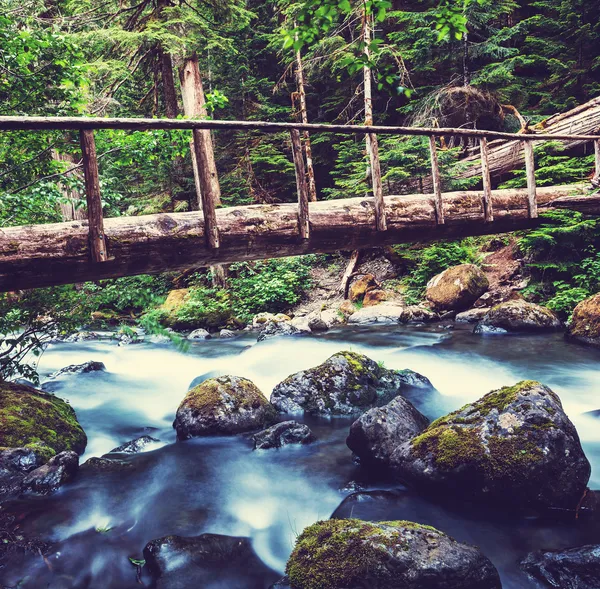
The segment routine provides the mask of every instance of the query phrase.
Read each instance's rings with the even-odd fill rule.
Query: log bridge
[[[600,135],[516,134],[467,129],[426,128],[233,121],[72,117],[22,117],[0,116],[0,130],[77,130],[80,135],[87,204],[87,220],[52,224],[0,228],[0,292],[148,273],[155,273],[241,261],[365,248],[389,244],[493,234],[535,227],[540,223],[539,209],[565,208],[600,216],[600,195],[594,194],[584,185],[536,187],[533,147],[535,141],[567,141],[594,142],[596,177],[600,177]],[[286,131],[290,133],[298,196],[298,204],[252,205],[217,209],[210,197],[210,185],[202,186],[204,174],[200,173],[200,211],[130,217],[103,218],[94,133],[96,129],[152,130],[157,129],[191,129],[193,137],[206,129],[255,130],[272,133]],[[429,136],[433,193],[383,197],[380,166],[372,168],[373,196],[310,203],[300,131],[355,134],[392,134],[398,136]],[[479,139],[482,190],[443,193],[437,154],[436,137],[461,134]],[[526,189],[492,190],[488,154],[488,139],[518,140],[523,143],[527,182]],[[192,154],[200,171],[205,165],[201,150],[193,149]]]

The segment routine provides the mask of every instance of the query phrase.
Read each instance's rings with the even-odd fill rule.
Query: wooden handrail
[[[261,130],[265,132],[279,132],[294,129],[301,131],[360,134],[384,134],[422,136],[443,136],[452,135],[506,139],[526,142],[563,140],[600,141],[600,135],[555,134],[521,134],[472,129],[411,127],[391,126],[372,126],[302,123],[251,121],[172,119],[77,117],[0,116],[0,130],[67,130],[100,129],[144,130],[161,129]]]

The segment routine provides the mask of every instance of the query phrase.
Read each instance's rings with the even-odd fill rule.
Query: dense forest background
[[[334,0],[292,3],[284,0],[109,0],[105,2],[62,0],[0,0],[0,106],[4,115],[76,115],[126,117],[184,117],[179,75],[187,62],[197,57],[204,89],[206,116],[222,119],[361,123],[369,119],[365,82],[372,87],[372,116],[375,124],[471,127],[512,131],[600,96],[600,0],[486,0],[440,1]],[[132,132],[104,130],[96,133],[105,215],[111,216],[197,209],[188,132]],[[85,215],[78,137],[62,132],[4,132],[0,134],[0,226],[60,221]],[[223,206],[296,200],[294,171],[288,135],[251,132],[215,132],[213,138]],[[65,331],[95,310],[110,307],[136,316],[151,307],[172,288],[169,276],[37,291],[2,298],[2,334],[10,333],[20,325],[38,325],[40,315],[51,314]],[[595,247],[598,231],[595,222],[570,215],[548,220],[548,227],[527,238],[524,249],[539,270],[533,296],[543,300],[567,296],[560,309],[567,317],[575,302],[595,289],[600,266]],[[232,297],[247,306],[235,311],[243,317],[280,303],[293,304],[306,286],[306,267],[324,260],[312,259],[234,266],[227,290],[215,288],[201,271],[193,276],[204,294],[198,296],[198,314],[210,303],[230,309]],[[318,135],[310,138],[317,199],[344,198],[369,193],[368,160],[363,137]],[[412,192],[429,169],[427,143],[419,139],[379,138],[384,193]],[[555,185],[588,178],[593,160],[589,152],[562,153],[559,146],[547,146],[537,152],[538,183]],[[446,189],[476,186],[479,179],[460,180],[460,157],[469,146],[451,142],[441,158]],[[447,263],[476,258],[469,243],[439,250],[458,252]],[[431,252],[411,258],[417,270],[440,257]],[[521,186],[524,180],[521,172],[502,179],[501,186]],[[261,299],[248,303],[259,279],[266,285]],[[582,259],[592,268],[581,280]],[[424,270],[417,290],[431,272]]]

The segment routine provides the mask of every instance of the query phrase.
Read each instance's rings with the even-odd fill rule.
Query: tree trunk
[[[306,159],[306,168],[308,183],[308,188],[309,200],[316,203],[317,197],[315,178],[312,155],[312,151],[310,135],[308,131],[303,131],[303,147]],[[304,72],[300,49],[296,53],[296,79],[298,90],[300,110],[300,119],[302,123],[307,124],[308,120],[306,100]]]
[[[538,226],[544,218],[529,219],[527,189],[492,191],[494,221],[485,223],[482,191],[464,191],[444,194],[445,226],[438,225],[431,195],[406,195],[385,197],[389,230],[377,231],[372,199],[356,198],[312,203],[310,213],[311,230],[309,239],[301,239],[298,225],[297,204],[255,205],[217,209],[216,215],[220,236],[220,248],[211,248],[207,243],[203,223],[197,212],[109,218],[104,220],[104,232],[112,259],[101,264],[94,264],[90,258],[87,221],[3,228],[0,234],[0,292],[131,275],[181,270],[192,267],[312,253],[365,248],[390,244],[427,241],[506,232]],[[582,185],[537,189],[537,199],[539,207],[568,209],[600,215],[600,195],[590,195]]]
[[[185,59],[179,71],[185,117],[206,119],[208,115],[206,108],[202,82],[197,56],[195,52],[191,57]],[[211,183],[211,191],[214,196],[215,206],[221,205],[221,196],[219,180],[215,161],[211,130],[200,130],[196,136],[200,136],[201,140],[198,147],[204,154],[203,158],[208,164]],[[192,158],[194,169],[194,174],[199,206],[202,209],[201,187],[198,172],[194,156]],[[191,147],[193,156],[195,150]]]

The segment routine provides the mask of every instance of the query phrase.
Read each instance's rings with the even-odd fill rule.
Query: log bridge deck
[[[88,118],[84,117],[20,117],[0,116],[0,130],[77,130],[80,134],[87,204],[87,221],[0,228],[0,292],[212,265],[239,261],[356,249],[390,244],[500,233],[539,225],[538,208],[566,208],[600,216],[600,195],[592,193],[583,185],[536,188],[533,148],[534,141],[569,141],[594,142],[596,174],[600,178],[600,135],[516,134],[465,129],[423,128],[201,120]],[[298,204],[254,205],[216,209],[208,195],[211,187],[201,186],[201,211],[112,218],[103,218],[94,135],[94,129],[152,130],[157,129],[189,129],[193,135],[207,129],[255,130],[290,133],[298,194]],[[357,134],[392,134],[398,136],[429,136],[433,189],[431,194],[383,196],[379,165],[372,170],[373,196],[309,203],[300,131]],[[437,154],[436,137],[461,135],[479,139],[483,190],[443,193]],[[527,180],[527,189],[492,190],[489,169],[487,139],[509,139],[523,142]],[[199,167],[204,165],[202,151],[194,148],[192,155]]]

